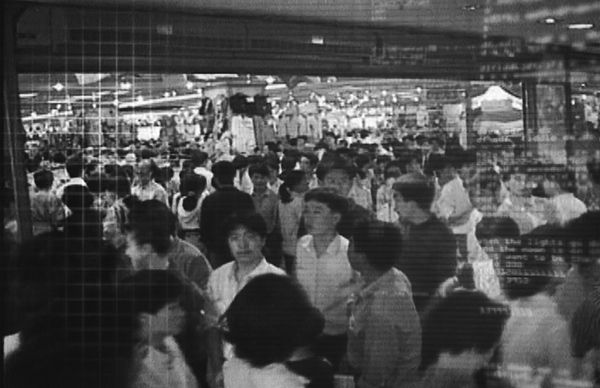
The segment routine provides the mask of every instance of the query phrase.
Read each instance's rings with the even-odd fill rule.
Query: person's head
[[[242,155],[236,155],[233,160],[232,162],[235,168],[238,172],[243,170],[247,168],[249,166],[249,162],[247,157]]]
[[[258,263],[263,257],[262,250],[265,244],[267,232],[267,227],[263,217],[259,214],[254,212],[250,212],[240,214],[236,213],[226,220],[223,227],[223,232],[227,239],[228,244],[231,254],[238,263],[243,264],[247,264]]]
[[[311,346],[322,333],[325,322],[321,312],[313,306],[299,283],[290,277],[274,274],[256,275],[237,295],[224,315],[223,326],[223,333],[226,340],[233,344],[235,355],[253,366],[259,368],[275,363],[284,363],[298,349]]]
[[[586,164],[587,169],[590,180],[594,186],[600,186],[600,159],[593,159]]]
[[[402,251],[402,236],[399,228],[392,224],[379,221],[364,221],[355,226],[348,251],[348,257],[353,268],[360,273],[367,272],[384,273],[392,268],[399,258]]]
[[[335,189],[340,196],[347,197],[352,187],[354,178],[356,177],[357,169],[353,162],[346,158],[339,156],[335,156],[329,160],[322,161],[317,167],[316,173],[321,187],[329,187]]]
[[[430,208],[435,196],[435,188],[431,180],[419,174],[406,174],[401,177],[398,182],[393,185],[395,205],[395,209],[401,219],[404,219],[410,222],[422,217],[431,213]]]
[[[282,158],[281,162],[281,166],[282,172],[285,172],[294,170],[298,162],[298,157],[294,155],[287,155]]]
[[[74,388],[80,387],[101,388],[130,388],[139,370],[139,359],[136,355],[136,333],[139,325],[127,303],[122,303],[114,287],[78,284],[77,293],[63,295],[55,300],[43,311],[27,320],[21,328],[19,348],[5,360],[4,383],[6,387],[23,387],[34,388],[51,387]]]
[[[62,197],[62,201],[69,209],[73,211],[77,211],[91,208],[94,202],[94,196],[86,186],[80,185],[70,185],[65,188]]]
[[[248,172],[253,184],[254,190],[258,192],[262,192],[267,189],[267,185],[269,181],[270,175],[270,170],[266,164],[254,164],[249,167]]]
[[[207,181],[205,176],[196,174],[192,172],[185,175],[183,180],[182,185],[185,191],[185,197],[182,202],[182,206],[185,211],[191,211],[195,209],[198,205],[200,195],[206,190],[207,185]]]
[[[120,285],[123,289],[123,295],[127,302],[131,302],[133,312],[140,323],[138,335],[142,341],[151,341],[180,333],[185,323],[185,313],[181,306],[185,291],[184,284],[173,272],[165,270],[142,270],[123,280]]]
[[[402,172],[399,166],[395,163],[390,163],[385,167],[383,175],[386,182],[394,183],[401,177],[402,173]]]
[[[65,168],[70,178],[82,177],[84,172],[84,162],[82,158],[78,156],[73,156],[68,158],[65,164]]]
[[[298,150],[303,150],[307,142],[308,138],[305,136],[302,135],[297,138],[297,142],[296,146]]]
[[[228,161],[219,161],[214,164],[211,169],[214,175],[214,179],[218,186],[222,186],[233,185],[236,172],[234,165]]]
[[[564,229],[564,234],[566,237],[569,248],[566,253],[567,262],[577,264],[587,280],[594,284],[600,285],[600,258],[600,211],[590,211],[581,216],[576,219],[569,222]]]
[[[304,198],[305,204],[303,215],[308,233],[314,235],[318,235],[336,233],[337,227],[341,220],[348,210],[348,203],[347,199],[339,195],[334,190],[325,188],[320,188],[311,190],[306,193]]]
[[[313,153],[303,153],[300,158],[299,165],[300,163],[300,168],[304,171],[309,174],[312,174],[316,167],[319,161],[317,156]]]
[[[133,268],[137,270],[148,269],[161,264],[166,268],[167,262],[166,255],[169,251],[172,245],[172,237],[175,231],[175,217],[166,204],[158,200],[147,200],[134,203],[129,213],[128,223],[126,226],[126,234],[127,242],[126,253],[132,261]]]
[[[47,191],[51,189],[54,181],[54,177],[52,172],[48,170],[40,170],[34,173],[34,182],[36,186],[39,190]]]
[[[294,170],[282,174],[281,179],[282,177],[283,182],[280,186],[279,191],[280,198],[283,203],[288,203],[292,201],[292,193],[301,194],[305,193],[309,188],[309,183],[305,172],[301,170]]]
[[[197,167],[206,166],[209,160],[209,156],[206,152],[198,150],[193,150],[191,153],[191,161],[194,168]]]
[[[141,185],[146,186],[156,177],[158,168],[155,163],[152,159],[143,159],[138,166],[137,175]]]
[[[473,372],[483,366],[490,358],[501,338],[506,321],[510,315],[510,311],[508,307],[489,298],[482,292],[478,291],[458,290],[439,300],[422,318],[422,357],[420,369],[425,370],[436,363],[443,354],[453,357],[459,357],[466,354],[478,355],[479,360],[475,364],[467,365]]]

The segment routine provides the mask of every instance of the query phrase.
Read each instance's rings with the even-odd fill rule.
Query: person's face
[[[268,177],[261,174],[255,174],[257,173],[253,174],[252,174],[251,178],[254,188],[258,191],[262,191],[266,189],[268,181]]]
[[[312,171],[312,167],[310,163],[310,160],[306,157],[302,157],[300,160],[300,168],[307,173],[311,173]]]
[[[233,230],[229,235],[228,242],[231,253],[238,263],[250,263],[262,260],[262,250],[265,243],[265,239],[256,233],[242,226],[240,226]]]
[[[337,191],[338,194],[344,197],[347,197],[352,187],[352,181],[349,176],[345,171],[341,170],[332,170],[328,172],[323,181],[323,186],[333,188]]]
[[[309,189],[309,182],[307,178],[305,176],[302,180],[302,181],[292,188],[293,191],[297,193],[304,193],[308,191]]]
[[[179,301],[174,301],[166,305],[154,314],[146,314],[145,327],[146,332],[151,336],[170,336],[179,334],[184,327],[186,315]]]
[[[142,245],[137,242],[132,233],[127,233],[126,238],[126,248],[125,253],[130,259],[134,270],[141,270],[149,268],[149,257],[155,252],[149,244],[144,244]]]
[[[407,168],[407,173],[421,173],[422,171],[421,166],[418,160],[416,159],[411,159],[406,168]]]
[[[300,139],[300,137],[297,141],[297,148],[301,150],[302,148],[303,150],[305,146],[305,142],[304,139]]]
[[[401,194],[397,192],[394,193],[395,209],[396,213],[398,214],[400,219],[408,221],[412,219],[416,209],[416,205],[413,201],[409,202],[405,201]]]
[[[152,170],[151,165],[145,163],[141,163],[138,169],[138,177],[140,181],[143,185],[150,183],[150,182],[152,178]]]
[[[313,235],[326,234],[334,232],[341,218],[340,214],[332,212],[330,208],[325,204],[314,201],[310,201],[305,204],[304,215],[305,223],[308,233]]]

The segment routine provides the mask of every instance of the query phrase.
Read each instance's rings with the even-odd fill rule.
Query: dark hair
[[[393,186],[394,191],[401,195],[405,202],[415,202],[419,208],[425,211],[429,211],[435,196],[435,188],[433,184],[429,179],[418,174],[413,173],[404,175],[399,182],[396,182]]]
[[[133,236],[139,245],[148,244],[160,255],[166,254],[171,247],[171,238],[175,231],[175,217],[166,204],[158,200],[149,200],[145,201],[138,201],[131,208],[126,228]]]
[[[298,170],[293,170],[288,172],[281,175],[283,182],[279,188],[279,195],[282,203],[286,204],[292,202],[292,196],[290,191],[296,186],[302,182],[302,180],[306,178],[306,172]]]
[[[312,166],[316,166],[319,162],[319,160],[316,154],[312,152],[305,152],[300,155],[300,158],[305,157],[308,159],[310,165]]]
[[[295,168],[297,163],[298,163],[299,159],[297,156],[287,155],[282,158],[281,163],[281,167],[282,171],[291,171]]]
[[[196,167],[201,166],[207,162],[209,158],[209,156],[207,152],[197,150],[193,150],[191,153],[191,158],[192,164]]]
[[[77,156],[73,156],[68,158],[65,164],[65,168],[68,174],[71,178],[79,177],[83,177],[84,167],[84,163],[82,159]]]
[[[265,220],[259,213],[253,212],[244,212],[242,213],[235,213],[226,220],[225,221],[222,227],[223,234],[228,237],[233,231],[240,227],[244,227],[250,231],[257,234],[262,238],[266,238],[267,232],[267,228]]]
[[[568,243],[575,243],[579,246],[574,248],[574,250],[568,249],[566,253],[567,261],[577,264],[584,267],[596,263],[598,259],[597,246],[600,245],[600,211],[590,211],[567,223],[564,229],[564,235]]]
[[[392,268],[399,258],[402,252],[402,236],[400,230],[392,224],[379,221],[362,221],[355,226],[353,233],[354,250],[360,253],[364,253],[370,266],[380,271],[387,271]]]
[[[154,314],[167,305],[178,300],[184,296],[185,292],[185,288],[184,284],[172,271],[164,270],[141,270],[122,281],[123,292],[124,298],[133,304],[133,313],[138,314],[145,313]]]
[[[326,205],[332,212],[337,213],[344,217],[348,211],[348,200],[345,198],[339,195],[334,191],[330,189],[326,188],[317,188],[311,190],[306,193],[304,197],[305,203],[312,201],[322,203]]]
[[[91,208],[94,202],[94,196],[86,186],[80,185],[70,185],[65,188],[62,197],[62,201],[71,211],[86,209]]]
[[[205,176],[199,175],[194,173],[190,173],[184,177],[184,181],[182,183],[182,187],[184,188],[186,195],[182,203],[183,209],[186,211],[192,211],[197,207],[199,199],[199,193],[205,192],[207,185],[207,181]]]
[[[54,180],[54,176],[52,172],[44,169],[45,170],[40,170],[34,173],[34,181],[37,188],[43,190],[47,190],[51,188]]]
[[[266,274],[257,276],[251,280],[237,295],[224,315],[225,328],[223,333],[226,340],[233,344],[236,355],[253,366],[259,368],[274,363],[280,363],[286,361],[295,350],[302,347],[312,345],[321,334],[325,323],[323,316],[312,304],[298,282],[284,275]]]
[[[67,157],[61,152],[57,152],[53,154],[52,158],[54,163],[60,164],[64,164],[67,160]]]
[[[458,290],[439,300],[425,315],[422,320],[422,358],[420,369],[424,370],[436,363],[442,353],[447,352],[457,355],[467,351],[474,350],[480,353],[485,353],[493,349],[496,344],[500,341],[506,321],[510,315],[510,311],[508,307],[489,298],[482,292],[478,291]]]
[[[236,170],[240,170],[244,168],[248,167],[249,163],[248,158],[242,155],[236,155],[233,160],[232,162]]]
[[[266,164],[253,164],[249,166],[248,172],[250,177],[251,177],[256,174],[257,174],[264,177],[269,177],[270,173],[268,168]]]
[[[591,181],[597,185],[600,185],[600,159],[595,159],[590,161],[586,164],[586,165],[589,177],[590,177]]]
[[[384,179],[386,180],[390,178],[398,178],[402,175],[402,171],[398,164],[392,162],[385,166],[384,173]]]
[[[135,377],[136,343],[136,335],[139,325],[135,317],[124,303],[119,299],[117,290],[113,287],[80,284],[77,288],[77,294],[56,299],[45,311],[27,321],[21,331],[19,348],[5,360],[5,383],[7,387],[23,387],[34,388],[51,387],[74,388],[80,387],[101,388],[111,387],[120,388],[128,388]]]
[[[117,175],[111,178],[114,183],[113,185],[114,191],[117,195],[118,198],[123,198],[131,194],[131,188],[130,183],[126,176],[122,175]]]
[[[322,160],[318,165],[316,171],[317,178],[322,181],[326,178],[327,174],[334,170],[341,170],[345,172],[351,180],[355,178],[357,173],[357,169],[355,165],[352,161],[345,157],[341,156],[335,156],[328,160]]]
[[[252,165],[255,164],[262,164],[266,163],[265,158],[264,158],[260,155],[249,155],[246,159],[247,161],[246,166]],[[234,162],[235,164],[235,160],[234,158]]]
[[[514,239],[520,237],[520,231],[516,222],[511,217],[485,217],[477,224],[476,231],[476,236],[478,240],[495,238]]]
[[[355,163],[358,168],[361,169],[368,165],[372,162],[371,157],[367,154],[359,154],[355,159]]]
[[[235,178],[236,170],[232,162],[226,161],[219,161],[214,164],[211,169],[214,175],[214,177],[220,185],[229,185],[233,184],[234,178]]]

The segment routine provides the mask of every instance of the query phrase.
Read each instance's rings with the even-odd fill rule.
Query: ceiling
[[[600,2],[595,0],[478,0],[275,0],[38,0],[39,3],[103,7],[117,7],[124,9],[128,7],[161,9],[173,12],[183,11],[201,13],[230,13],[275,16],[332,22],[350,22],[373,26],[416,27],[434,31],[450,31],[492,35],[518,37],[533,42],[560,44],[600,52]],[[579,30],[568,29],[569,24],[594,23],[593,29]],[[555,18],[554,23],[548,24],[541,22],[548,18]],[[29,0],[18,0],[23,3]]]

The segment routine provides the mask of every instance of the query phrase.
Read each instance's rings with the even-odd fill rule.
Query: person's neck
[[[324,252],[338,235],[338,233],[334,231],[324,232],[326,233],[317,234],[313,234],[313,240],[315,248],[318,252]]]
[[[157,333],[155,334],[151,334],[149,339],[148,340],[148,345],[162,353],[167,353],[168,351],[165,342],[166,337],[168,336],[162,333]]]
[[[268,188],[266,186],[264,187],[259,188],[255,187],[254,190],[255,194],[260,195],[265,194],[267,192]]]
[[[256,258],[250,262],[243,262],[245,263],[236,262],[236,271],[235,271],[238,282],[240,281],[255,269],[259,266],[262,260],[262,257],[258,257]]]

